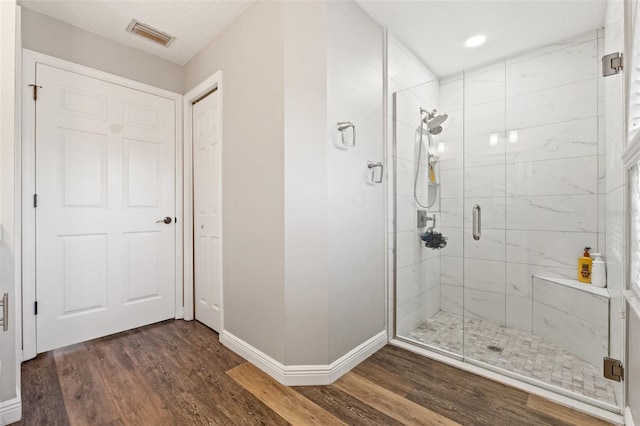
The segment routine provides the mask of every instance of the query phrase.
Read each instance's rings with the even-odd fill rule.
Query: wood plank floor
[[[166,321],[160,323],[42,354],[22,365],[23,425],[362,425],[602,425],[606,423],[526,393],[391,346],[385,347],[330,386],[284,387],[219,343],[217,334],[198,322]]]

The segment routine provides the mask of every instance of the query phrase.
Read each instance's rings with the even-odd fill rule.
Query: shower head
[[[427,126],[429,133],[436,135],[442,132],[441,124],[445,122],[449,115],[445,114],[436,115],[437,111],[435,109],[430,112],[421,108],[421,114],[425,114],[425,117],[421,119]]]
[[[441,133],[443,129],[442,126],[438,126],[434,128],[433,128],[429,126],[429,133],[431,133],[433,135],[437,135]]]
[[[440,114],[442,115],[433,116],[427,123],[430,129],[434,129],[438,127],[440,127],[441,124],[445,122],[449,115],[445,114]]]

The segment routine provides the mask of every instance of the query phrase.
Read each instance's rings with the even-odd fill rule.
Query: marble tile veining
[[[464,288],[464,312],[466,318],[477,318],[485,320],[495,324],[506,325],[506,299],[504,294],[467,288]]]
[[[580,119],[548,124],[525,128],[517,130],[517,142],[506,144],[506,159],[507,163],[550,160],[583,156],[592,156],[598,154],[598,117],[589,117]]]
[[[584,247],[595,247],[597,240],[597,233],[545,231],[534,231],[506,230],[506,258],[508,262],[564,268],[575,268],[577,258]]]
[[[509,164],[506,165],[506,191],[509,196],[536,196],[563,195],[596,194],[598,190],[598,156],[589,157],[581,157]],[[502,184],[505,180],[502,178],[498,183]]]
[[[609,354],[608,345],[609,331],[608,324],[604,327],[595,325],[591,322],[583,320],[572,314],[556,309],[534,300],[533,305],[533,331],[538,335],[568,350],[595,365],[600,364],[605,356]]]
[[[597,116],[597,78],[588,80],[507,98],[506,107],[506,123],[507,129],[514,129],[541,125]]]
[[[459,315],[463,315],[462,299],[463,301],[463,288],[460,286],[442,284],[440,293],[441,299],[440,303],[442,311],[452,314]]]
[[[593,39],[582,43],[569,46],[565,48],[506,66],[506,91],[507,97],[519,95],[577,82],[584,80],[596,78],[597,48],[597,40]],[[564,65],[549,70],[549,63],[561,63]]]
[[[482,229],[481,238],[478,240],[473,239],[472,234],[472,230],[468,227],[470,229],[465,229],[464,248],[464,255],[466,259],[478,259],[500,261],[505,261],[505,229]]]
[[[469,258],[465,260],[464,265],[465,287],[468,289],[473,289],[505,294],[505,263],[500,261],[495,261]]]
[[[461,287],[463,282],[463,271],[464,265],[463,258],[459,257],[447,256],[443,255],[441,258],[441,283],[444,284],[457,286]]]
[[[507,229],[516,230],[559,231],[590,232],[598,232],[598,194],[583,194],[576,195],[539,196],[533,197],[507,197],[506,208]]]
[[[531,299],[526,297],[521,297],[506,295],[506,326],[529,332],[532,332],[532,308],[533,310]]]
[[[514,328],[497,325],[481,319],[473,318],[464,318],[460,315],[440,311],[405,336],[421,343],[454,353],[461,354],[468,358],[483,362],[511,372],[525,376],[589,397],[611,404],[616,404],[614,389],[610,382],[602,377],[600,366],[595,366],[573,355],[566,350],[532,333]],[[502,348],[501,352],[491,351],[487,346],[495,346]]]
[[[495,197],[504,196],[506,184],[505,181],[505,164],[495,165],[469,168],[465,169],[464,178],[464,195],[466,198],[477,197]]]
[[[543,278],[534,277],[533,282],[533,299],[550,307],[568,313],[573,316],[594,324],[603,328],[607,328],[609,319],[609,299],[605,296],[575,289],[571,287],[559,284]],[[583,285],[588,288],[588,285]]]
[[[464,82],[465,96],[465,107],[484,104],[505,98],[505,73],[504,64],[493,64],[494,68],[480,72],[475,73],[471,72],[466,73]]]

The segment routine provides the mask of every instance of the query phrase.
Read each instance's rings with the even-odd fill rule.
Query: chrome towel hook
[[[356,132],[355,125],[350,121],[346,121],[342,122],[337,122],[338,129],[341,133],[341,141],[344,146],[351,147],[355,147],[356,143]],[[347,130],[350,128],[352,129],[352,142],[348,144],[347,134],[348,134]]]

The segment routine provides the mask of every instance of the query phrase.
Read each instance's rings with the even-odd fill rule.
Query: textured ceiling
[[[424,0],[414,1],[392,0],[358,0],[359,4],[383,26],[387,28],[440,77],[444,76],[509,55],[563,39],[601,27],[604,22],[606,0]],[[217,35],[251,4],[251,0],[19,0],[20,5],[130,46],[183,65],[209,41]],[[163,47],[124,31],[132,18],[178,37],[168,48]],[[475,49],[464,48],[464,41],[474,34],[486,34],[487,44]]]
[[[358,0],[359,4],[375,19],[413,52],[434,72],[441,77],[513,54],[558,41],[602,27],[604,23],[606,0],[504,0],[500,1],[474,0],[370,1]],[[480,47],[471,50],[463,45],[466,39],[477,34],[486,34],[487,42]]]
[[[250,5],[253,1],[217,0],[202,0],[198,1],[184,0],[116,0],[102,1],[80,0],[19,0],[19,4],[25,7],[121,43],[134,47],[178,64],[183,65],[209,41],[217,35]],[[167,48],[125,31],[132,18],[175,36],[176,40]]]

